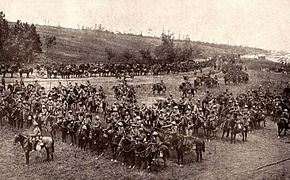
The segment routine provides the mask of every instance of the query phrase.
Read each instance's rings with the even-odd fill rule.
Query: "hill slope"
[[[87,63],[102,62],[106,61],[105,47],[108,47],[120,52],[126,49],[130,50],[137,53],[141,49],[146,49],[150,48],[152,50],[161,43],[160,38],[147,37],[135,35],[121,34],[115,34],[110,32],[87,30],[79,30],[59,27],[47,26],[43,26],[37,25],[37,30],[41,37],[44,42],[43,36],[49,35],[56,36],[57,43],[56,46],[51,49],[48,54],[49,59],[56,62],[71,63],[81,63],[79,62]],[[206,43],[200,42],[191,42],[196,45],[199,45],[202,51],[202,54],[207,55],[230,53],[247,54],[257,53],[261,53],[265,51],[261,49],[227,45]],[[45,61],[47,55],[43,54],[38,57],[38,61]],[[182,42],[180,40],[176,40],[176,43]],[[43,48],[45,54],[47,49]]]

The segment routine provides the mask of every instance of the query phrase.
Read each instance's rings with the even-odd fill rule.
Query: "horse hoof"
[[[117,162],[117,160],[114,160],[114,162]],[[124,163],[123,162],[123,164],[124,164]]]
[[[278,139],[280,139],[280,136],[278,136]]]
[[[111,159],[111,163],[112,162],[115,160]]]
[[[124,163],[122,163],[122,166],[124,166]]]

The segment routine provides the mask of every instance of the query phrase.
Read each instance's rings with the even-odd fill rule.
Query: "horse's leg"
[[[202,150],[199,150],[200,158],[200,162],[202,162]]]
[[[26,163],[27,164],[29,164],[29,151],[25,151]]]
[[[183,150],[181,150],[181,165],[185,164],[184,163],[184,156],[183,158],[184,154]]]
[[[242,132],[242,138],[244,142],[245,140],[245,134],[246,133]]]
[[[233,136],[234,143],[235,145],[236,134],[238,133],[234,133],[234,138]]]
[[[49,151],[47,147],[45,147],[47,155],[47,157],[45,161],[49,161]]]
[[[51,152],[51,161],[55,160],[54,159],[53,152]]]
[[[178,150],[177,149],[177,153],[178,165],[180,165],[180,154]]]
[[[282,130],[283,130],[279,124],[277,124],[278,130],[278,137],[280,137]]]

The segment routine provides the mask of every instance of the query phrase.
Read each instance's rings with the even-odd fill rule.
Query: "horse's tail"
[[[162,144],[160,148],[159,148],[162,152],[165,157],[170,158],[169,147],[167,145],[163,144],[163,146]]]

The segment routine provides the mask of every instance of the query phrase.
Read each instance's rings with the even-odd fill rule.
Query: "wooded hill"
[[[162,43],[161,39],[147,36],[129,34],[113,33],[108,31],[88,30],[81,30],[59,27],[36,25],[36,29],[44,43],[44,37],[49,36],[56,36],[56,45],[50,48],[48,53],[43,45],[42,49],[43,53],[36,58],[36,62],[78,63],[85,63],[108,62],[108,59],[106,55],[105,48],[110,48],[117,52],[120,52],[128,50],[135,54],[136,59],[141,59],[139,51],[140,49],[153,51],[155,47]],[[200,48],[202,57],[212,56],[218,54],[258,54],[266,52],[265,50],[247,47],[237,46],[191,41],[192,45]],[[181,40],[174,40],[175,45],[182,42]]]

